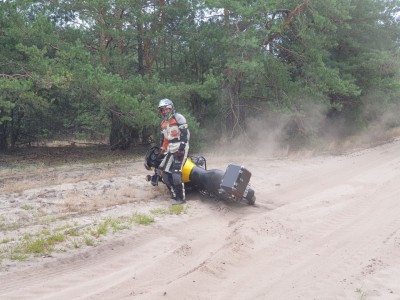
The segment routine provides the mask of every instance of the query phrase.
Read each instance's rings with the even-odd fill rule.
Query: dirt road
[[[234,157],[235,162],[246,166],[253,174],[251,183],[256,192],[257,200],[255,206],[227,204],[190,195],[186,214],[160,217],[148,226],[138,226],[110,237],[96,247],[85,247],[29,263],[3,268],[0,274],[0,299],[208,299],[368,299],[400,299],[400,139],[390,143],[344,155],[286,159],[249,159]],[[141,199],[118,207],[123,210],[156,207],[168,207],[169,202],[153,195],[151,200]],[[125,167],[125,171],[136,176],[130,177],[129,182],[143,180],[146,173],[140,162]],[[233,158],[209,157],[208,166],[224,168]],[[128,179],[121,175],[113,179],[113,185]],[[51,186],[54,191],[64,190],[60,185]],[[143,190],[140,197],[145,197],[147,190]]]

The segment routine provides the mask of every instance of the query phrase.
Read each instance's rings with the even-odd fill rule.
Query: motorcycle
[[[256,200],[255,192],[251,187],[249,183],[251,177],[251,173],[247,169],[242,166],[234,164],[229,164],[225,171],[217,169],[207,170],[207,164],[206,159],[202,156],[188,156],[182,168],[182,181],[185,185],[185,190],[190,191],[196,191],[203,195],[220,200],[240,202],[245,202],[250,205],[254,205]],[[153,170],[154,174],[146,176],[146,180],[156,187],[160,181],[164,183],[162,177],[163,170],[159,167],[163,158],[160,154],[160,148],[155,146],[149,149],[146,154],[144,165],[147,170]]]

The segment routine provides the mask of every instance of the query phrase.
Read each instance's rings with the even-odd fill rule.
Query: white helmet
[[[158,108],[160,109],[161,108],[169,108],[173,109],[174,107],[173,102],[170,100],[166,98],[162,99],[159,102]]]
[[[160,115],[165,118],[169,118],[175,113],[174,109],[174,105],[172,101],[166,98],[159,100],[159,104],[158,107]],[[170,110],[169,112],[165,112],[164,110],[165,108],[169,108]]]

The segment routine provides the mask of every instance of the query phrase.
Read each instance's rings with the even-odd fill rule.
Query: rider
[[[182,167],[187,155],[189,148],[189,141],[190,135],[185,117],[179,113],[175,112],[174,105],[172,101],[166,98],[160,100],[158,105],[159,113],[162,117],[161,128],[162,135],[161,144],[161,155],[165,155],[160,165],[160,167],[163,171],[162,179],[172,193],[172,198],[177,202],[174,204],[181,204],[185,203],[185,193],[184,184],[182,181]]]

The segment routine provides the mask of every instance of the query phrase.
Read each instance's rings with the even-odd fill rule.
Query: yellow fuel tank
[[[192,171],[192,169],[196,166],[190,158],[187,158],[182,169],[182,182],[185,183],[190,182],[190,175]]]

